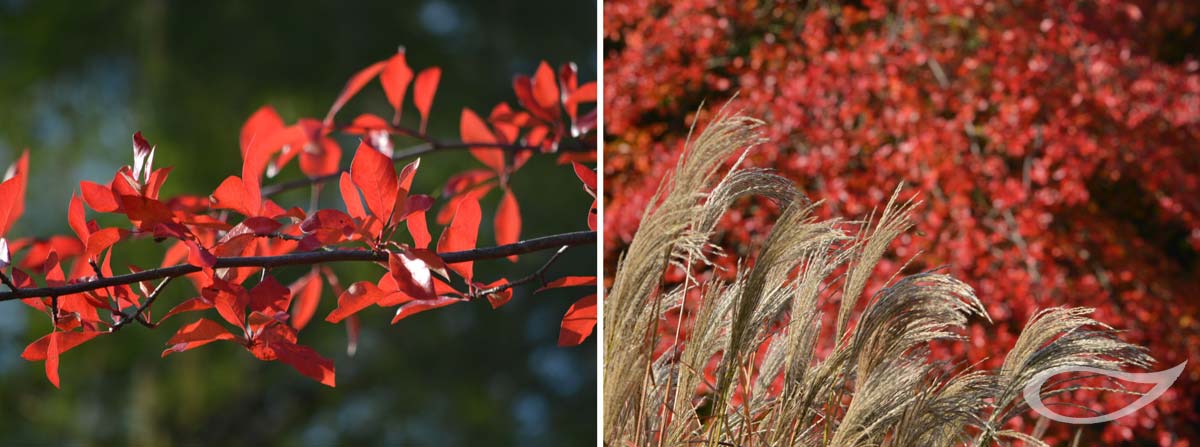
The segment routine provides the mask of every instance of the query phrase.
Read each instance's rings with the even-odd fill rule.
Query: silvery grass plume
[[[970,285],[935,270],[892,280],[876,294],[862,298],[867,282],[891,241],[910,228],[909,215],[919,202],[901,199],[899,187],[878,218],[859,223],[817,219],[812,211],[821,204],[809,201],[790,181],[765,170],[738,168],[747,150],[763,141],[761,120],[723,112],[687,146],[672,174],[662,181],[630,246],[621,259],[605,303],[604,438],[609,446],[992,446],[1019,440],[1029,445],[1045,445],[1037,436],[1003,428],[1005,422],[1029,409],[1020,396],[1025,383],[1040,372],[1069,364],[1114,369],[1130,366],[1146,367],[1152,361],[1143,349],[1118,340],[1113,329],[1087,317],[1091,309],[1048,309],[1034,316],[997,372],[930,360],[929,342],[962,340],[961,330],[973,319],[989,319]],[[674,263],[690,273],[720,251],[709,240],[719,219],[738,197],[760,195],[773,200],[782,211],[751,267],[739,266],[733,281],[687,279],[666,291],[661,281],[668,266]],[[671,347],[654,357],[666,313],[680,311],[680,326],[688,325]],[[821,337],[822,308],[839,302],[833,329]],[[684,298],[692,291],[700,297],[698,305],[684,308]],[[704,371],[712,358],[720,358],[714,374],[707,378]],[[1042,392],[1047,396],[1080,388],[1069,386]],[[736,156],[733,169],[721,175],[721,167]]]

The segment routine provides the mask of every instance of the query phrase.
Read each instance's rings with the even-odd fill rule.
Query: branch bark
[[[201,271],[201,267],[185,264],[102,278],[59,286],[35,288],[26,288],[0,293],[0,302],[17,299],[54,296],[64,296],[124,284],[130,284],[142,281],[181,276]],[[385,251],[355,250],[331,250],[327,251],[311,251],[272,256],[217,258],[214,268],[247,267],[260,267],[267,268],[294,265],[307,265],[330,262],[347,262],[351,261],[386,262],[389,254]],[[502,258],[507,256],[577,245],[592,244],[596,243],[596,233],[592,231],[580,231],[531,239],[511,244],[456,252],[438,253],[446,263],[458,263],[477,260]]]

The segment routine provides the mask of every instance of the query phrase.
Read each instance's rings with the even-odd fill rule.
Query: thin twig
[[[387,262],[388,251],[356,250],[318,250],[271,256],[217,258],[214,269],[237,267],[262,267],[266,268],[293,265],[307,265],[331,262],[360,261]],[[185,264],[168,267],[146,270],[128,274],[101,278],[54,287],[28,288],[0,293],[0,302],[31,297],[64,296],[117,285],[184,275],[201,271],[200,267]],[[531,239],[511,244],[438,254],[448,264],[487,259],[493,259],[565,246],[595,244],[597,234],[593,231],[580,231]]]
[[[547,285],[545,278],[545,273],[548,269],[571,245],[563,245],[537,270],[526,277],[491,288],[479,290],[472,294],[472,298],[476,298],[486,296],[490,294],[503,292],[516,286],[531,282],[538,279],[543,287]]]
[[[18,289],[18,288],[4,272],[0,269],[0,283],[2,283],[10,289],[14,291]]]
[[[165,286],[173,280],[176,276],[168,276],[150,293],[145,302],[137,308],[132,316],[125,318],[115,324],[110,328],[110,332],[118,330],[131,321],[137,321],[146,326],[152,328],[158,325],[148,321],[143,317],[143,313],[150,307],[165,288]]]

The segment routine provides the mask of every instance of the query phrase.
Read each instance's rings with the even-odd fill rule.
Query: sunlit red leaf
[[[412,187],[412,183],[415,177],[415,175],[420,165],[420,158],[417,159],[409,163],[402,168],[398,176],[398,185],[400,189],[407,191],[411,191]]]
[[[497,172],[485,169],[471,169],[451,176],[447,181],[443,189],[443,196],[452,196],[457,195],[495,177]]]
[[[71,229],[82,242],[86,244],[88,237],[91,233],[87,226],[82,201],[77,195],[73,194],[68,207],[68,223]]]
[[[269,315],[287,311],[289,307],[292,297],[291,291],[272,277],[268,275],[254,287],[248,291],[249,299],[248,303],[251,310],[260,312]]]
[[[46,352],[45,369],[45,373],[48,379],[56,388],[60,388],[59,366],[60,346],[60,332],[52,332],[49,336],[48,346]]]
[[[558,84],[553,68],[543,60],[539,65],[532,79],[531,86],[533,98],[540,108],[550,111],[556,111],[560,100]]]
[[[311,271],[288,287],[295,298],[292,305],[290,322],[293,328],[300,330],[306,326],[315,312],[319,303],[323,282],[318,269],[314,267]]]
[[[481,162],[496,172],[503,172],[505,163],[503,151],[494,147],[485,146],[498,143],[495,136],[484,121],[474,112],[468,108],[463,108],[460,119],[460,137],[464,142],[485,145],[470,148],[470,152]]]
[[[308,346],[284,343],[279,343],[273,347],[278,360],[289,365],[302,374],[330,387],[335,387],[335,368],[332,361],[323,357],[319,353]]]
[[[244,290],[238,285],[216,284],[212,287],[201,290],[205,298],[214,303],[219,315],[231,324],[242,329],[246,326],[245,319],[245,311],[248,299]]]
[[[468,194],[458,205],[449,226],[444,230],[439,239],[437,250],[440,253],[469,250],[476,248],[479,226],[481,218],[481,212],[478,200],[474,195]],[[450,268],[460,274],[469,282],[473,273],[473,261],[452,264]]]
[[[597,189],[597,176],[595,171],[577,162],[572,162],[575,174],[584,185],[588,193],[595,197]]]
[[[155,149],[142,135],[140,131],[132,135],[133,145],[133,152],[132,177],[136,180],[143,182],[147,180],[152,169]]]
[[[80,182],[81,190],[84,202],[92,209],[99,212],[112,212],[118,210],[119,206],[117,201],[109,187],[92,182],[86,181]]]
[[[513,289],[510,287],[502,291],[487,293],[486,298],[493,309],[497,309],[510,301],[513,295]],[[507,285],[508,281],[505,279],[501,279],[488,284],[474,284],[476,291],[484,291]]]
[[[241,127],[239,142],[243,158],[252,145],[264,144],[272,134],[285,127],[285,123],[272,106],[268,105],[264,105],[254,112]]]
[[[360,144],[353,159],[351,167],[351,177],[353,182],[363,194],[367,207],[376,218],[385,222],[391,215],[398,192],[398,179],[391,159],[364,144]]]
[[[578,68],[574,62],[570,62],[561,65],[558,73],[560,88],[561,89],[559,101],[565,104],[569,95],[573,94],[578,88]]]
[[[181,327],[167,343],[170,347],[163,351],[161,355],[163,357],[175,352],[183,352],[218,340],[236,340],[235,336],[218,323],[201,317],[196,321]]]
[[[398,253],[392,253],[389,257],[389,271],[397,286],[398,290],[414,298],[421,300],[432,299],[436,297],[431,270],[438,268],[437,264],[431,268],[429,256],[422,256],[420,252],[406,250]],[[432,260],[435,264],[441,260]]]
[[[182,302],[171,309],[159,319],[159,323],[160,323],[170,317],[183,313],[210,309],[213,308],[213,304],[209,301],[200,297],[194,297]]]
[[[245,216],[253,216],[258,214],[258,208],[251,208],[254,204],[248,200],[247,191],[241,178],[234,176],[230,176],[223,181],[214,192],[212,196],[213,202],[213,207],[217,209],[227,209],[235,211]]]
[[[425,311],[443,307],[457,303],[467,301],[461,298],[441,296],[430,300],[414,300],[400,306],[397,311],[391,323],[394,324],[401,320],[411,316]]]
[[[580,299],[569,308],[562,321],[558,344],[563,347],[580,345],[592,332],[596,324],[597,308],[597,296],[593,294]]]
[[[505,245],[514,243],[519,241],[522,221],[521,220],[518,202],[510,189],[505,188],[499,204],[497,210],[494,222],[494,227],[495,237],[497,245]],[[509,261],[516,262],[518,257],[515,255],[506,257]]]
[[[382,72],[380,79],[389,102],[395,110],[393,122],[399,123],[403,106],[403,102],[409,85],[413,78],[414,74],[406,61],[404,49],[400,49],[395,55],[388,60]]]
[[[340,177],[339,186],[340,192],[349,215],[357,219],[364,220],[367,218],[366,212],[363,206],[358,190],[354,185],[349,172],[343,172]]]
[[[125,230],[117,228],[105,228],[91,234],[88,239],[84,253],[85,257],[91,259],[98,255],[104,250],[119,242],[124,235]]]
[[[301,151],[299,163],[301,172],[310,178],[320,177],[332,174],[338,171],[341,155],[341,150],[339,145],[333,140],[329,138],[321,138],[316,142],[308,145]]]
[[[334,102],[323,122],[328,126],[333,123],[334,116],[346,103],[377,75],[382,71],[387,61],[381,61],[367,67],[353,75]]]
[[[420,211],[412,214],[407,217],[406,222],[409,232],[413,239],[414,247],[420,249],[427,249],[432,239],[427,226],[427,220],[425,211]]]
[[[385,291],[380,289],[374,284],[368,281],[360,281],[349,286],[338,298],[338,306],[324,320],[331,323],[336,323],[377,302],[382,298],[392,292]]]
[[[4,175],[4,180],[0,185],[0,236],[4,236],[11,227],[23,214],[28,172],[28,151],[26,150],[8,170]]]
[[[418,74],[415,82],[414,93],[414,102],[421,115],[420,133],[424,134],[426,129],[430,110],[440,81],[441,69],[437,67],[431,67],[423,70]]]
[[[80,332],[55,332],[42,337],[27,346],[20,356],[27,361],[37,361],[46,360],[51,335],[58,334],[58,353],[63,353],[106,332],[96,331],[84,331]]]
[[[549,282],[544,286],[538,289],[536,292],[540,292],[545,290],[557,288],[587,286],[596,286],[596,276],[566,276]]]

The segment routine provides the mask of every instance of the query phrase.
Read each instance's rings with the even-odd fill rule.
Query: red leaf
[[[592,332],[596,324],[597,306],[597,296],[593,294],[580,299],[569,308],[562,321],[559,338],[558,345],[563,347],[580,345]]]
[[[311,215],[300,224],[300,230],[307,233],[319,230],[335,230],[347,235],[353,233],[355,226],[353,219],[347,214],[335,209],[322,209]]]
[[[468,194],[458,205],[449,226],[443,231],[439,239],[437,250],[440,253],[469,250],[476,248],[479,226],[481,218],[481,212],[477,197],[472,194]],[[473,262],[469,261],[455,264],[450,267],[470,282],[473,274]]]
[[[118,203],[113,193],[109,187],[88,181],[81,181],[80,183],[83,199],[86,204],[94,210],[100,212],[113,212],[119,209]]]
[[[391,215],[396,200],[398,184],[397,176],[391,159],[381,154],[364,143],[360,143],[351,166],[351,177],[353,182],[363,194],[368,208],[375,217],[381,221],[386,221]]]
[[[440,79],[441,69],[437,67],[431,67],[423,70],[418,74],[415,82],[414,93],[414,102],[421,115],[420,133],[424,134],[426,129],[430,110]]]
[[[521,226],[522,223],[520,215],[518,203],[510,189],[505,188],[498,207],[494,222],[495,237],[497,245],[506,245],[519,241]],[[517,255],[507,256],[508,261],[517,262]]]
[[[270,135],[285,127],[285,123],[272,106],[268,105],[264,105],[252,114],[242,126],[239,141],[242,155],[244,158],[252,145],[256,146],[266,143]]]
[[[320,177],[332,174],[338,171],[341,157],[341,150],[339,145],[333,140],[329,138],[320,138],[318,141],[306,146],[301,152],[299,163],[301,172],[310,178]]]
[[[335,369],[333,363],[308,346],[286,343],[277,343],[272,346],[279,361],[289,365],[302,374],[330,387],[335,387]]]
[[[572,92],[565,102],[566,107],[573,122],[577,119],[577,110],[579,104],[596,102],[597,98],[597,84],[594,82],[590,82]]]
[[[511,287],[502,291],[489,293],[486,296],[489,303],[495,310],[510,301],[513,295],[513,290]],[[476,290],[485,290],[494,288],[508,284],[507,279],[501,279],[489,284],[474,284]]]
[[[451,176],[447,181],[443,189],[443,196],[453,196],[468,190],[482,183],[495,177],[496,173],[494,171],[483,169],[471,169]]]
[[[106,228],[95,232],[89,236],[84,254],[86,259],[91,259],[98,255],[104,250],[116,243],[123,237],[123,229],[115,228]]]
[[[380,61],[360,71],[351,77],[335,101],[324,120],[326,126],[332,125],[334,116],[345,104],[379,73],[385,66],[386,61]]]
[[[557,107],[561,100],[559,92],[558,83],[553,69],[544,61],[540,63],[532,79],[531,87],[533,99],[540,107],[557,115],[556,111]]]
[[[354,185],[348,172],[342,172],[340,179],[339,186],[341,194],[349,215],[357,219],[364,220],[367,218],[366,212],[363,207],[361,199],[358,190]]]
[[[258,208],[250,208],[254,205],[248,199],[248,192],[241,178],[234,176],[230,176],[225,179],[212,194],[213,204],[213,208],[218,209],[227,209],[235,211],[245,216],[253,216],[258,214]]]
[[[281,284],[271,276],[267,276],[248,292],[249,300],[249,306],[252,311],[257,311],[267,315],[271,315],[287,311],[289,307],[292,297],[291,290]]]
[[[68,351],[81,344],[107,332],[95,331],[84,331],[80,332],[54,332],[40,338],[26,347],[20,357],[28,361],[39,361],[47,359],[47,353],[50,341],[51,335],[58,334],[58,351],[60,354]]]
[[[391,323],[394,324],[401,320],[416,314],[429,310],[443,307],[460,302],[466,301],[465,299],[453,297],[446,297],[444,296],[429,300],[417,300],[409,302],[399,307]]]
[[[90,232],[87,225],[82,202],[80,198],[73,193],[68,208],[68,221],[69,225],[80,241],[86,245]]]
[[[518,102],[533,115],[543,120],[551,122],[555,120],[554,116],[546,109],[540,106],[534,98],[532,88],[532,81],[527,75],[518,75],[514,77],[513,84],[514,92],[518,99]]]
[[[566,103],[566,98],[578,89],[578,68],[574,62],[570,62],[561,65],[558,73],[560,86],[562,90],[560,96],[560,101]]]
[[[152,169],[154,152],[155,147],[149,144],[147,140],[142,135],[140,131],[132,135],[134,158],[132,168],[132,176],[134,180],[141,181],[147,180]]]
[[[247,297],[244,290],[238,284],[231,285],[221,282],[211,287],[202,290],[202,294],[214,304],[220,316],[233,325],[239,328],[245,328],[245,310],[247,302]]]
[[[314,314],[319,303],[323,283],[318,269],[314,267],[309,273],[299,279],[289,287],[295,299],[291,310],[292,314],[290,321],[293,328],[299,330],[306,326]]]
[[[497,143],[496,137],[481,118],[469,108],[463,108],[460,119],[460,136],[464,142],[468,143],[493,145]],[[503,151],[492,146],[471,147],[470,152],[481,162],[496,172],[503,172],[505,163]]]
[[[415,174],[420,165],[420,158],[418,158],[406,165],[401,170],[398,176],[398,187],[403,190],[407,191],[411,191]]]
[[[46,353],[45,372],[48,379],[56,388],[60,388],[59,366],[60,344],[60,332],[51,332]]]
[[[432,238],[428,229],[426,214],[423,210],[419,212],[415,212],[408,216],[406,220],[407,227],[413,239],[414,247],[420,249],[427,249]]]
[[[413,78],[413,72],[407,64],[404,50],[400,49],[393,57],[388,60],[386,65],[381,74],[380,79],[389,102],[395,110],[393,122],[398,123],[400,119],[403,106],[403,101],[409,85]]]
[[[376,285],[366,281],[361,281],[353,284],[348,288],[338,297],[338,307],[326,317],[325,321],[332,323],[336,323],[377,302],[382,298],[391,293],[380,289]]]
[[[535,291],[535,293],[551,289],[558,288],[585,286],[596,286],[596,276],[565,276],[551,281],[544,286]]]
[[[427,300],[436,298],[431,270],[436,270],[441,259],[430,259],[430,256],[424,256],[419,252],[406,250],[399,253],[392,253],[389,257],[389,271],[396,283],[398,290],[418,300]],[[432,269],[430,264],[434,264]]]
[[[5,180],[0,185],[0,236],[3,236],[20,217],[23,213],[28,171],[28,151],[26,150],[8,170],[5,174]]]
[[[205,310],[213,308],[213,304],[209,301],[200,297],[195,297],[182,302],[171,309],[159,319],[159,324],[168,318],[175,315],[187,312]]]
[[[595,171],[577,162],[572,162],[575,174],[584,185],[588,193],[595,197],[597,189],[597,176]]]
[[[162,352],[161,356],[164,357],[175,352],[183,352],[219,340],[233,340],[237,338],[218,323],[201,317],[196,321],[180,328],[176,333],[167,343],[170,347]]]

